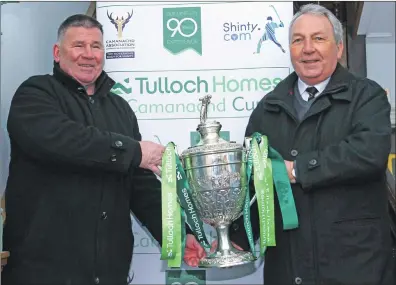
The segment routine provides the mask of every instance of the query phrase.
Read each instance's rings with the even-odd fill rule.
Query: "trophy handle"
[[[254,195],[250,201],[250,203],[249,207],[251,207],[256,200],[257,198],[255,193]],[[243,214],[243,210],[235,219],[235,220],[240,218]]]
[[[254,202],[255,202],[257,198],[256,194],[255,193],[250,202],[250,206],[252,206]]]
[[[246,137],[245,140],[246,158],[246,159],[248,158],[251,151],[251,146],[250,148],[252,138]],[[257,198],[256,194],[255,193],[250,201],[249,207],[251,207],[256,200]],[[243,210],[237,217],[236,219],[240,218],[243,214]],[[248,184],[248,190],[246,191],[250,191],[250,188]]]

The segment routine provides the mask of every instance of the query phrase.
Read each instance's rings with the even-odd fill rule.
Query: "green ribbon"
[[[170,142],[166,147],[162,160],[162,181],[161,185],[162,207],[162,239],[161,260],[168,260],[168,267],[180,267],[182,259],[183,249],[182,245],[183,233],[181,225],[182,215],[179,203],[178,205],[176,187],[177,183],[176,178],[176,164],[174,143]]]
[[[272,175],[272,169],[271,162],[268,158],[268,143],[265,141],[261,143],[259,148],[258,142],[254,139],[252,143],[253,169],[254,173],[254,185],[256,191],[260,225],[260,253],[263,257],[267,246],[276,246],[275,237],[275,227],[274,204],[274,199]]]
[[[186,221],[189,227],[193,233],[199,243],[206,249],[210,249],[210,245],[206,238],[202,221],[199,216],[194,202],[191,197],[192,195],[191,189],[188,183],[185,171],[179,158],[176,154],[175,156],[176,164],[177,190],[179,201],[182,208],[185,212],[186,216]]]
[[[253,164],[253,160],[250,151],[249,154],[247,158],[247,188],[244,205],[243,211],[243,215],[244,225],[248,240],[251,252],[256,259],[254,244],[254,240],[251,223],[250,216],[250,186],[249,188]]]
[[[282,216],[283,224],[283,229],[288,230],[298,228],[299,225],[297,212],[293,195],[288,175],[286,166],[282,157],[276,150],[269,146],[269,156],[272,162],[273,176],[274,182],[279,203]]]
[[[197,212],[196,207],[191,197],[191,190],[187,181],[186,175],[181,162],[175,150],[175,145],[171,142],[167,144],[162,160],[162,239],[161,260],[168,260],[168,267],[180,267],[184,253],[186,238],[186,231],[185,224],[187,223],[200,244],[206,249],[211,248],[206,238],[202,222]]]
[[[260,237],[260,255],[263,256],[268,246],[276,246],[275,231],[274,198],[273,185],[275,185],[282,215],[283,223],[283,229],[286,230],[297,228],[299,224],[293,195],[283,158],[276,150],[269,146],[267,137],[258,133],[254,133],[251,138],[251,150],[248,155],[247,170],[248,181],[250,181],[252,170],[254,174],[254,186],[257,198],[257,202],[259,213]],[[250,221],[250,198],[249,192],[245,200],[244,211],[244,223],[250,246],[254,255],[253,239]]]
[[[181,209],[180,208],[181,219],[180,223],[181,227],[180,237],[181,243],[180,247],[177,248],[177,250],[175,258],[173,259],[168,260],[168,267],[174,267],[178,268],[181,267],[182,261],[184,254],[186,239],[186,234],[185,227],[183,226],[181,226],[185,224],[185,214],[183,210]]]

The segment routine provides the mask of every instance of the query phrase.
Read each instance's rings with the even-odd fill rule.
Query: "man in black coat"
[[[160,184],[153,172],[158,174],[164,146],[148,141],[142,141],[136,117],[125,99],[109,92],[115,82],[103,71],[104,53],[102,25],[94,19],[85,15],[74,15],[64,21],[58,31],[58,41],[53,48],[54,62],[53,75],[34,76],[23,82],[16,92],[12,101],[7,125],[11,144],[11,159],[6,190],[7,220],[4,231],[4,248],[12,253],[2,275],[4,285],[84,285],[93,284],[126,285],[134,245],[130,215],[131,210],[150,231],[156,240],[161,242],[161,197]]]
[[[291,184],[299,219],[299,229],[283,231],[279,204],[275,197],[276,247],[269,247],[266,252],[264,270],[264,283],[270,285],[302,284],[313,285],[385,285],[396,284],[393,264],[390,222],[387,210],[386,166],[390,148],[391,125],[390,120],[390,106],[385,91],[375,82],[366,78],[357,78],[337,63],[343,52],[342,25],[332,13],[319,5],[310,4],[302,7],[290,23],[290,48],[291,60],[295,70],[272,91],[262,99],[251,115],[246,131],[246,136],[251,136],[255,131],[268,136],[270,145],[283,155]],[[231,227],[231,240],[246,250],[250,249],[241,217]],[[195,265],[198,253],[196,240],[192,240],[187,246],[185,262]],[[259,234],[257,203],[251,207],[252,225],[256,240]]]

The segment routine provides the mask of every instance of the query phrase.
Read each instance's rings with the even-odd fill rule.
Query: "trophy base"
[[[223,254],[218,250],[214,255],[201,259],[199,263],[199,267],[210,268],[216,267],[217,268],[225,268],[242,265],[250,263],[256,260],[251,252],[233,250],[227,254]]]

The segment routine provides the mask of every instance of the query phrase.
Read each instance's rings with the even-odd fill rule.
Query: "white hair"
[[[291,43],[292,37],[292,32],[291,34],[292,27],[295,21],[301,16],[305,14],[308,14],[320,16],[325,16],[330,22],[333,28],[333,31],[335,39],[337,44],[343,42],[343,30],[341,22],[339,21],[331,11],[324,7],[320,5],[314,4],[309,4],[301,6],[300,10],[294,15],[291,21],[289,28],[289,43]]]

